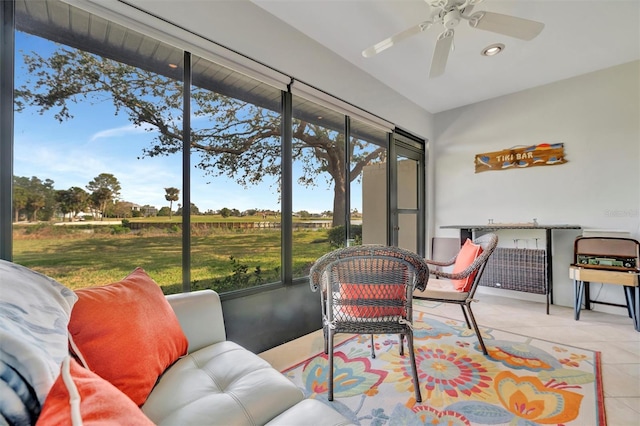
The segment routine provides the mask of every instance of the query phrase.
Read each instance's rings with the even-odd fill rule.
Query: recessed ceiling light
[[[177,64],[169,63],[168,66],[173,69],[179,68],[178,67],[178,65]]]
[[[496,43],[488,46],[482,50],[481,54],[484,56],[492,56],[496,55],[502,51],[503,51],[505,47],[504,44],[498,43]]]

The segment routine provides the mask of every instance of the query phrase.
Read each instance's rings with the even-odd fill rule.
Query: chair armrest
[[[169,303],[173,309],[188,340],[189,344],[188,352],[192,352],[215,343],[218,343],[226,340],[226,334],[221,303],[219,296],[214,290],[201,290],[187,293],[174,294],[166,296]]]
[[[463,279],[467,277],[472,273],[470,272],[466,274],[464,272],[453,274],[453,273],[436,270],[430,270],[430,275],[434,276],[438,278],[442,278],[452,280],[456,280]]]
[[[471,265],[464,270],[457,273],[447,272],[436,270],[430,270],[430,274],[439,278],[443,278],[453,280],[461,280],[467,278],[479,268],[484,261],[479,256]]]
[[[444,267],[446,266],[450,266],[454,264],[457,256],[456,256],[451,259],[447,261],[438,261],[429,259],[425,259],[425,263],[429,265]]]

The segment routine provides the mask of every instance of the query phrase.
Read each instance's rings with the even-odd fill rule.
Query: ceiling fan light
[[[495,43],[486,47],[481,51],[481,55],[486,56],[494,56],[498,54],[503,51],[505,47],[504,44],[499,43]]]

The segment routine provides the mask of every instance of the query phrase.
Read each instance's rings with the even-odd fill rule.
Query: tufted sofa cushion
[[[180,359],[163,375],[141,409],[156,425],[200,424],[259,425],[265,424],[292,406],[303,400],[303,394],[294,384],[258,356],[230,341],[224,341],[200,349]]]

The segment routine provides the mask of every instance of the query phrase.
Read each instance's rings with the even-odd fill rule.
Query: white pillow
[[[40,407],[60,372],[61,363],[68,353],[68,333],[67,328],[72,308],[77,299],[74,292],[52,279],[18,264],[0,260],[0,361],[17,372],[34,391]]]

